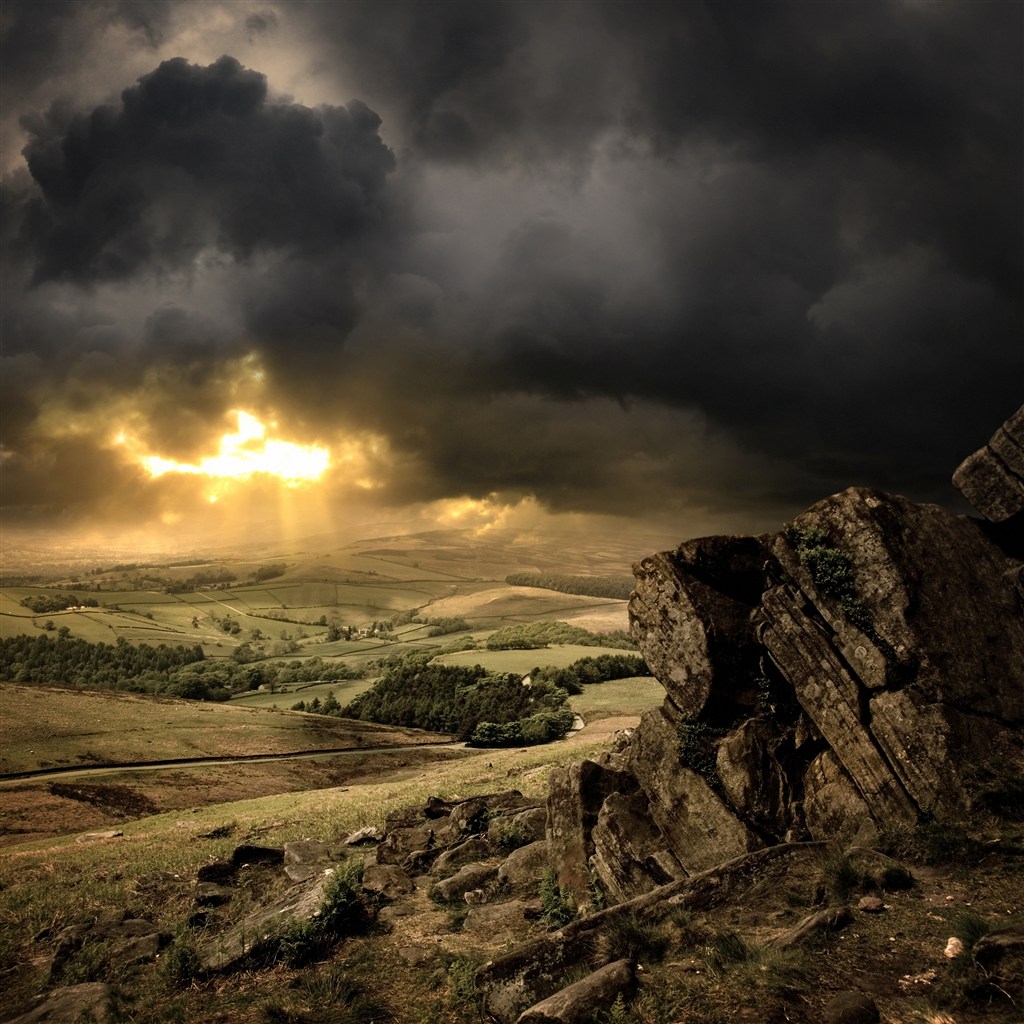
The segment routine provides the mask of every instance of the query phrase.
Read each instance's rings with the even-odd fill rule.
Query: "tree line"
[[[486,641],[486,648],[493,650],[520,649],[537,649],[552,645],[596,646],[636,650],[635,643],[626,631],[619,630],[606,633],[597,633],[560,621],[539,621],[506,626],[494,632]]]
[[[361,678],[364,671],[341,662],[328,662],[318,657],[279,663],[246,664],[232,660],[206,659],[201,645],[131,645],[121,637],[114,645],[74,639],[63,631],[55,639],[48,635],[21,635],[0,639],[0,679],[19,683],[56,685],[85,690],[112,690],[223,702],[236,693],[254,690],[265,684],[272,689],[299,683]]]

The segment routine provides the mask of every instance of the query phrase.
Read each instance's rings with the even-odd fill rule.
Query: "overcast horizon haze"
[[[874,486],[965,512],[949,478],[1024,400],[1024,3],[912,0],[818,3],[265,2],[206,0],[6,0],[2,9],[2,263],[0,497],[5,537],[169,551],[218,541],[448,527],[624,531],[679,541],[699,534],[771,530],[815,501],[849,485]]]

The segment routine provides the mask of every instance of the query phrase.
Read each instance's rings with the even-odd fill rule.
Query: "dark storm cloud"
[[[227,382],[229,363],[255,348],[265,365],[274,403],[311,429],[339,422],[385,434],[402,469],[381,494],[387,501],[525,491],[558,508],[601,510],[690,501],[718,508],[800,506],[835,488],[862,482],[947,501],[949,474],[1024,398],[1022,211],[1024,7],[1001,3],[378,3],[83,4],[14,19],[15,33],[44,69],[74,69],[75,26],[84,48],[113,17],[152,49],[195,36],[200,13],[234,18],[240,45],[275,47],[198,65],[186,48],[109,102],[25,108],[32,187],[7,204],[8,230],[35,282],[5,310],[5,354],[40,357],[20,368],[29,396],[71,385],[111,358],[110,394],[151,386],[150,413],[176,451],[186,451],[219,412],[216,388],[194,388],[198,378]],[[321,88],[341,82],[329,106],[294,102],[275,90]],[[10,71],[19,98],[34,95],[31,60]],[[174,402],[188,409],[185,437],[174,437]],[[27,431],[38,404],[35,396],[17,412]]]
[[[261,248],[290,249],[306,255],[343,246],[364,227],[382,218],[381,198],[385,176],[393,167],[393,156],[376,135],[380,120],[362,103],[312,110],[296,105],[268,105],[266,78],[225,56],[209,67],[192,65],[182,58],[168,61],[122,93],[120,106],[103,106],[65,120],[60,110],[25,122],[31,136],[25,152],[29,170],[43,194],[31,222],[37,262],[35,282],[67,278],[84,282],[123,278],[191,265],[204,248],[213,247],[245,261]]]

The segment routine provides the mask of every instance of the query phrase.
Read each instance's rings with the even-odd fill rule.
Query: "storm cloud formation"
[[[1024,398],[1022,206],[1024,8],[1017,4],[964,2],[794,3],[168,3],[8,4],[4,15],[5,139],[17,139],[23,156],[5,150],[3,350],[5,515],[45,518],[96,507],[95,467],[150,514],[165,506],[109,440],[124,421],[155,452],[188,459],[218,434],[224,412],[250,401],[273,413],[296,439],[376,438],[373,483],[363,496],[383,506],[496,494],[510,501],[532,494],[545,508],[681,520],[693,509],[738,513],[755,529],[849,483],[883,486],[923,500],[950,501],[949,474]]]

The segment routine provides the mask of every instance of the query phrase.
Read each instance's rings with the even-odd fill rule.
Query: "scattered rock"
[[[332,860],[328,847],[322,842],[311,840],[300,840],[285,843],[283,849],[283,863],[288,864],[299,864],[303,865],[327,863]]]
[[[859,901],[857,905],[857,909],[863,912],[870,913],[882,913],[886,908],[884,903],[880,898],[872,896],[864,896]]]
[[[861,992],[852,991],[838,994],[826,1004],[823,1018],[824,1024],[878,1024],[880,1017],[879,1009],[872,998]]]
[[[546,840],[542,839],[512,851],[499,868],[497,874],[499,880],[514,889],[529,889],[535,891],[539,879],[549,865],[548,844]]]
[[[231,863],[236,869],[244,865],[268,865],[273,866],[283,864],[285,859],[284,849],[247,844],[243,844],[236,847],[232,853]]]
[[[498,867],[481,864],[471,864],[463,867],[456,874],[433,885],[429,892],[430,897],[438,901],[447,903],[462,902],[465,893],[483,886],[497,875]]]
[[[232,899],[234,892],[231,888],[210,882],[199,882],[196,887],[193,903],[196,907],[212,907],[224,905]]]
[[[32,1008],[16,1017],[7,1019],[3,1024],[66,1024],[70,1022],[112,1022],[114,1012],[112,1003],[113,989],[108,984],[93,982],[59,988],[38,999]]]
[[[852,922],[853,916],[849,907],[841,906],[824,909],[806,917],[790,930],[768,942],[779,949],[801,944],[825,932],[838,931]]]
[[[1024,405],[995,432],[986,445],[966,458],[953,474],[953,483],[976,509],[993,522],[1001,522],[1024,510]]]
[[[538,915],[540,907],[538,902],[519,900],[511,900],[489,906],[474,906],[467,915],[462,926],[463,932],[487,938],[502,935],[512,939],[522,939]]]
[[[348,834],[342,841],[342,845],[349,846],[364,845],[374,843],[378,843],[384,838],[384,834],[381,830],[374,826],[367,826]]]
[[[199,867],[196,873],[197,882],[208,882],[220,885],[230,884],[234,880],[239,866],[227,861],[216,861]]]
[[[362,888],[370,892],[376,893],[388,899],[396,899],[403,895],[414,891],[415,885],[406,872],[396,865],[369,864],[364,867],[362,879]]]
[[[597,1010],[609,1007],[619,994],[631,992],[635,985],[635,968],[629,960],[619,960],[603,967],[530,1008],[520,1015],[515,1024],[581,1024],[592,1019]]]
[[[396,948],[400,958],[411,965],[420,965],[428,961],[436,956],[437,952],[436,948],[418,945],[403,945]]]
[[[331,874],[323,873],[314,881],[293,885],[277,900],[266,906],[259,908],[225,931],[205,939],[199,945],[198,951],[204,971],[219,971],[238,964],[263,942],[273,939],[293,923],[310,921],[319,913],[324,897],[324,889]]]
[[[490,855],[492,851],[487,839],[480,835],[476,835],[443,852],[434,859],[430,872],[433,876],[442,877],[449,876],[460,866],[469,862],[477,861]]]
[[[86,843],[111,839],[123,836],[123,832],[119,830],[108,830],[106,831],[101,831],[85,833],[78,836],[75,841],[78,843]]]
[[[955,959],[964,952],[964,948],[962,940],[955,936],[953,936],[948,939],[943,955],[948,959]]]

